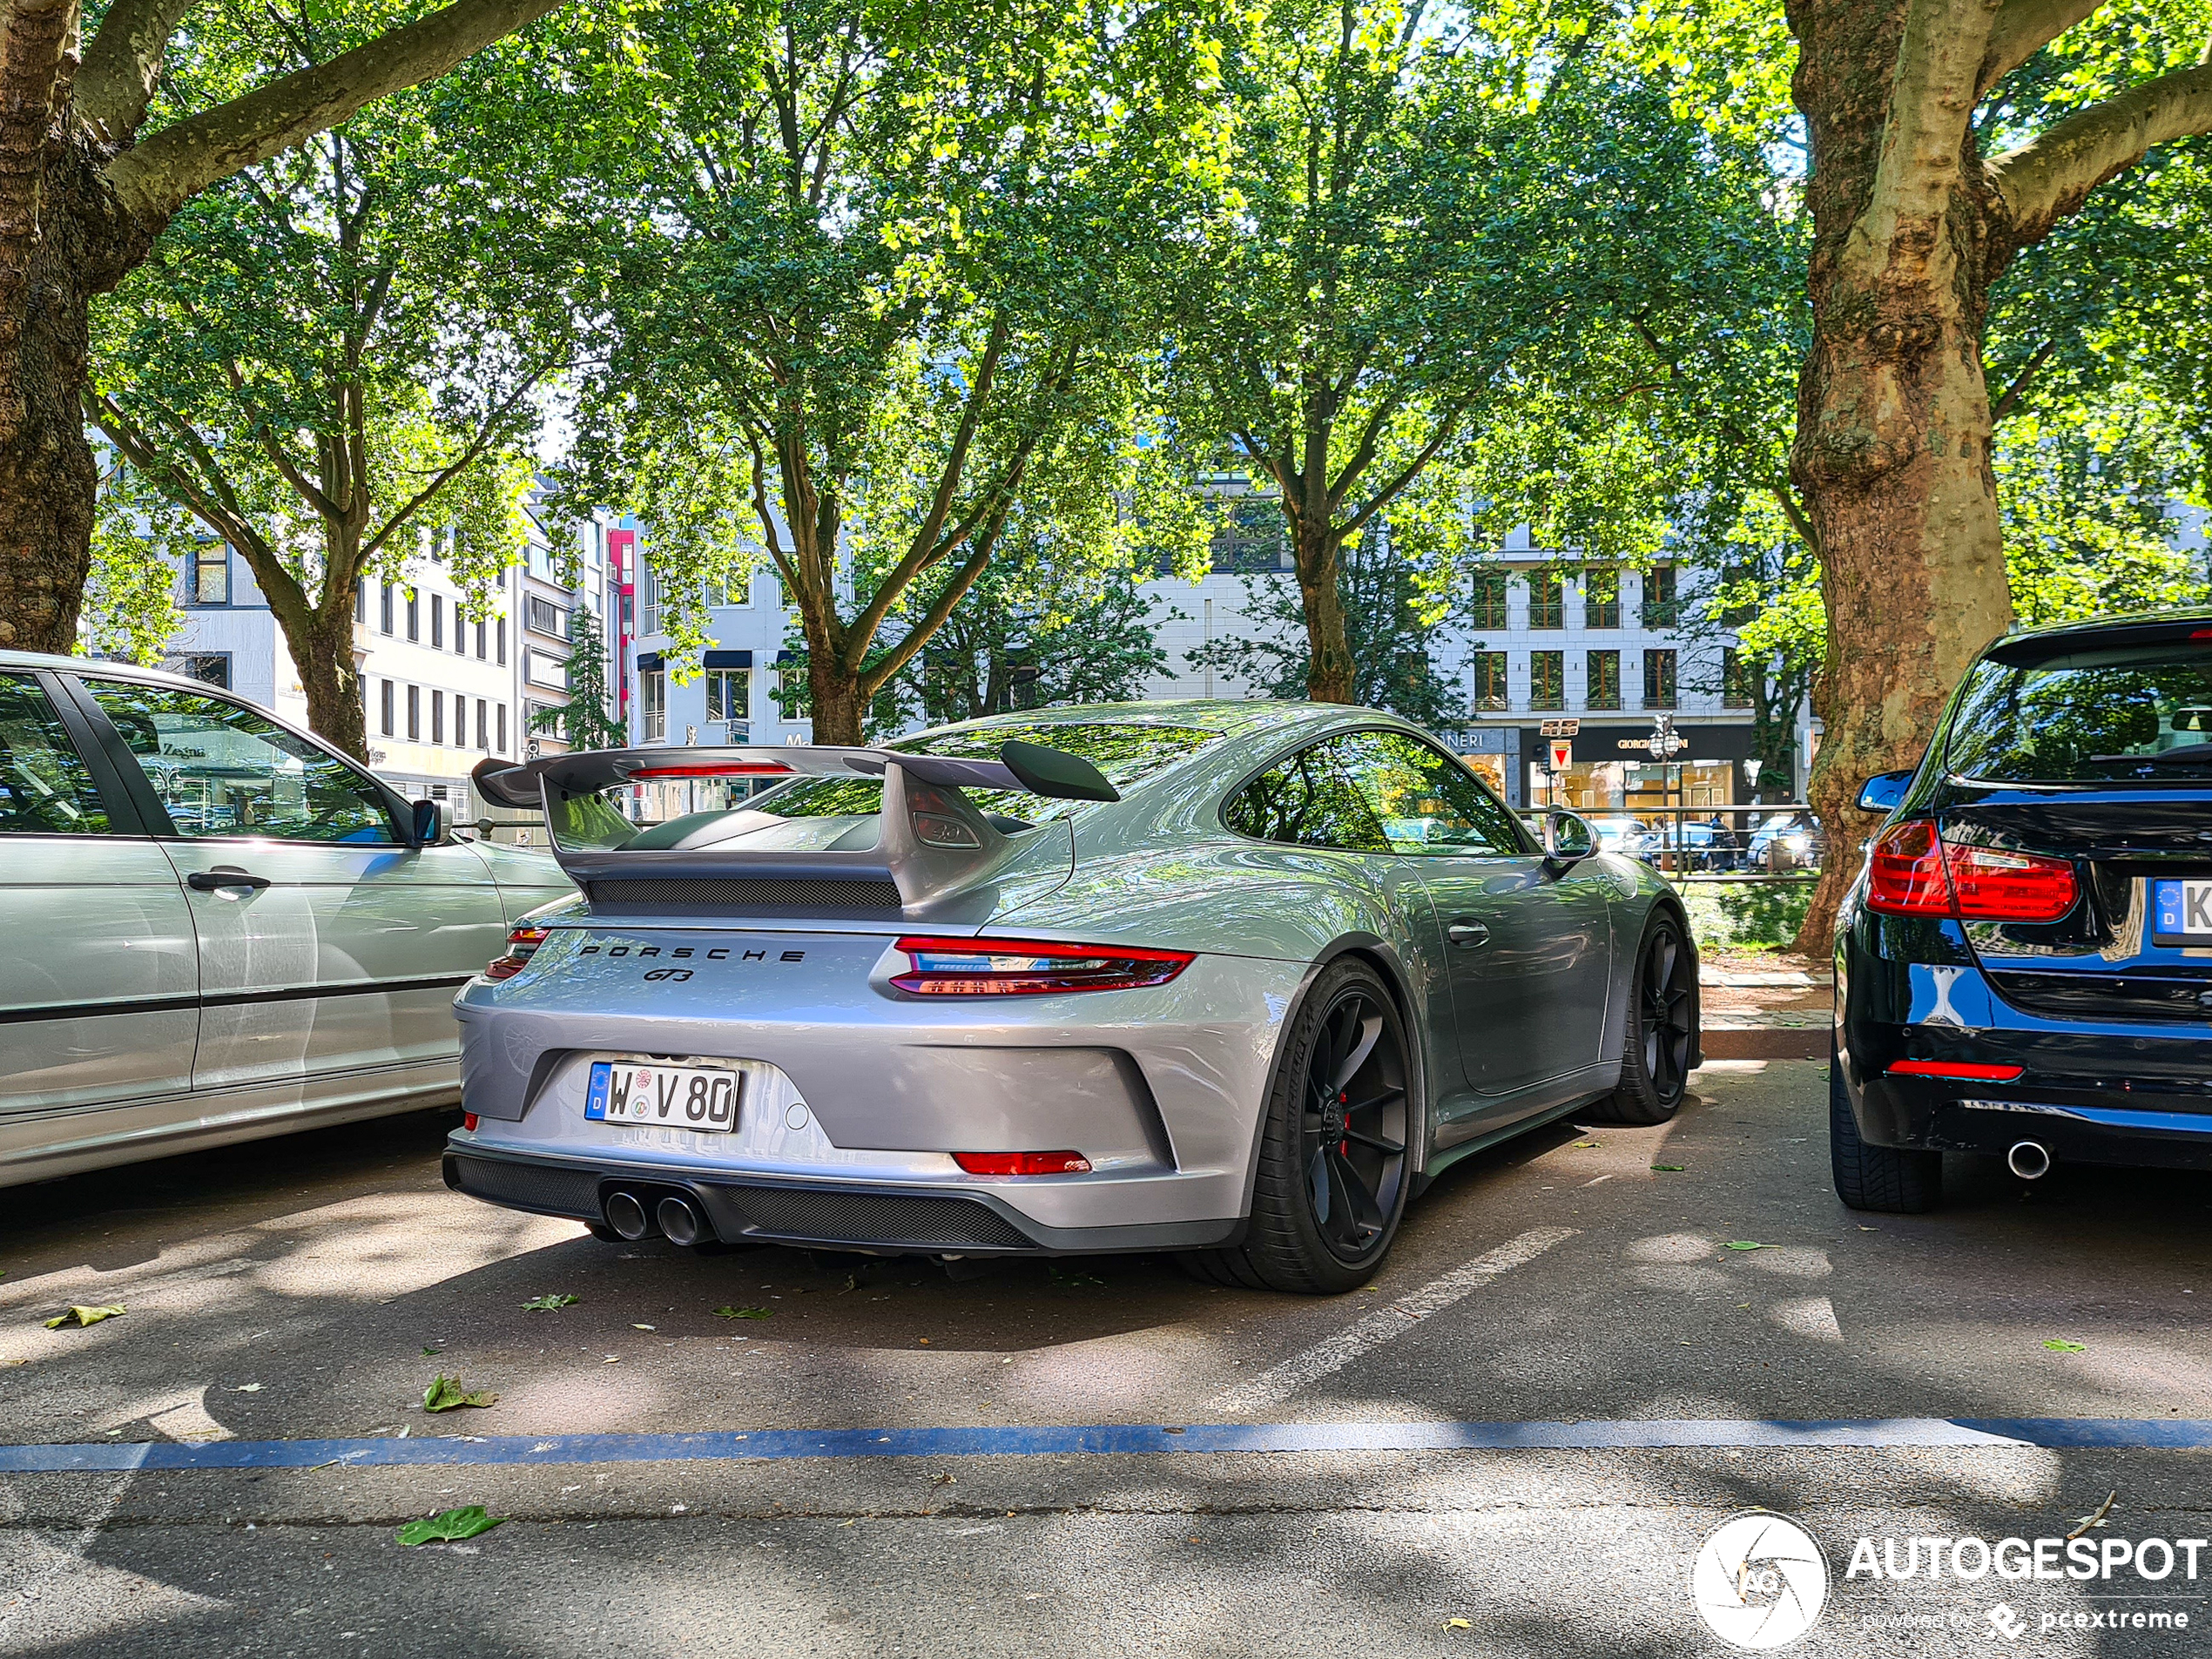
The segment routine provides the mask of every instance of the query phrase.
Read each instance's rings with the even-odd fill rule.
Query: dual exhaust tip
[[[716,1235],[691,1198],[673,1194],[659,1198],[650,1212],[645,1206],[653,1200],[619,1189],[607,1196],[604,1206],[606,1223],[625,1241],[637,1242],[657,1231],[676,1244],[691,1247]]]

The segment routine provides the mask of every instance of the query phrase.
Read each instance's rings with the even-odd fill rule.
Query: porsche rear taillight
[[[2079,882],[2070,860],[1941,840],[1933,824],[1917,819],[1892,826],[1876,840],[1869,853],[1868,907],[1882,913],[1993,921],[2039,923],[2055,921],[2068,913],[2079,900]]]
[[[1088,1157],[1076,1150],[1040,1152],[986,1153],[954,1153],[954,1161],[965,1173],[988,1177],[1031,1177],[1090,1173],[1093,1167]]]
[[[523,969],[536,949],[543,945],[549,934],[543,927],[518,927],[511,930],[508,937],[506,953],[490,962],[484,971],[484,977],[496,981],[508,979]]]
[[[1043,941],[908,936],[899,939],[894,948],[909,958],[910,968],[890,981],[896,988],[914,995],[964,996],[1045,994],[1130,988],[1163,984],[1174,979],[1195,959],[1192,953],[1124,946],[1097,946]]]

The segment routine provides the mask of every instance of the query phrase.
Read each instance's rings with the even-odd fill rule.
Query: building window
[[[1621,707],[1620,653],[1616,651],[1592,651],[1587,653],[1586,706],[1592,710],[1617,710]]]
[[[1528,627],[1533,630],[1559,630],[1564,627],[1563,584],[1559,572],[1554,569],[1531,573],[1529,579]]]
[[[421,637],[420,627],[420,594],[411,588],[408,592],[406,604],[407,637],[410,641],[419,641]]]
[[[407,735],[409,741],[419,741],[421,737],[421,687],[410,685],[407,689]]]
[[[381,734],[389,737],[395,732],[395,689],[393,682],[387,679],[381,681],[380,709]]]
[[[389,583],[380,583],[380,627],[382,633],[388,636],[394,632],[394,616],[393,587]]]
[[[489,751],[489,732],[488,720],[488,705],[485,699],[478,698],[475,705],[476,715],[476,747],[481,751]]]
[[[1503,630],[1508,627],[1508,597],[1511,572],[1501,568],[1479,570],[1474,574],[1472,599],[1474,626],[1478,629]]]
[[[1643,652],[1643,706],[1648,709],[1671,709],[1676,707],[1676,652],[1672,650],[1658,650]]]
[[[1474,708],[1478,711],[1507,710],[1509,706],[1507,676],[1507,654],[1501,651],[1486,651],[1476,653],[1474,659]]]
[[[366,577],[357,577],[355,582],[356,611],[356,623],[364,625],[368,623],[368,582]]]
[[[1724,707],[1733,709],[1748,709],[1753,705],[1753,671],[1735,648],[1726,648],[1723,652],[1722,701]]]
[[[1645,573],[1642,616],[1642,624],[1646,628],[1669,629],[1677,626],[1679,609],[1676,596],[1676,571],[1672,565],[1657,565]]]
[[[442,745],[444,741],[444,717],[445,698],[442,691],[432,690],[430,700],[431,712],[430,740],[433,745]]]
[[[483,620],[478,619],[474,625],[475,644],[475,655],[478,660],[485,660],[487,654],[487,625]]]
[[[659,631],[661,604],[660,586],[657,570],[650,564],[645,564],[641,572],[641,591],[639,598],[642,635],[651,635]]]
[[[172,671],[205,684],[225,689],[230,689],[232,659],[229,652],[186,653],[175,659]]]
[[[501,666],[507,663],[507,619],[503,616],[496,620],[496,661]]]
[[[564,639],[568,637],[567,614],[550,600],[531,595],[526,599],[525,626],[535,631],[555,638]]]
[[[533,649],[525,651],[523,658],[524,669],[523,678],[526,684],[550,690],[565,691],[570,687],[570,665],[565,660],[549,652]]]
[[[1530,652],[1530,706],[1532,710],[1554,710],[1565,707],[1564,680],[1564,652],[1557,650]]]
[[[502,703],[496,706],[496,752],[506,753],[508,744],[508,707]]]
[[[442,649],[443,645],[443,608],[442,595],[432,594],[430,604],[430,644],[434,649]]]
[[[705,673],[706,718],[711,722],[745,722],[750,716],[750,670],[710,670]]]
[[[642,737],[644,741],[658,741],[665,736],[665,674],[662,669],[644,670],[640,673]]]
[[[231,602],[230,549],[223,543],[204,543],[194,548],[192,598],[195,604],[204,605],[228,605]]]
[[[1585,626],[1590,629],[1617,629],[1621,624],[1620,597],[1620,577],[1617,570],[1591,568],[1584,574]]]

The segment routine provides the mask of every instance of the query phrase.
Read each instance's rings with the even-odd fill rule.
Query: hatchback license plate
[[[2153,881],[2154,941],[2212,946],[2212,879],[2167,879]]]
[[[706,1132],[730,1132],[736,1129],[743,1075],[730,1069],[665,1066],[602,1062],[591,1065],[584,1111],[587,1120],[686,1128]]]

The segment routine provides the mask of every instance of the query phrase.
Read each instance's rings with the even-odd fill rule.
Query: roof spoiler
[[[814,746],[668,747],[584,752],[520,764],[487,759],[471,776],[485,798],[518,809],[552,806],[624,785],[725,779],[881,778],[884,786],[881,838],[874,853],[797,854],[786,852],[673,848],[651,851],[554,848],[564,869],[580,883],[614,875],[794,877],[798,863],[823,867],[812,873],[887,877],[896,884],[903,905],[911,908],[998,873],[1016,848],[961,792],[968,787],[1022,792],[1052,799],[1116,802],[1120,795],[1092,764],[1075,755],[1042,745],[1008,740],[994,760],[914,754],[886,749]]]

